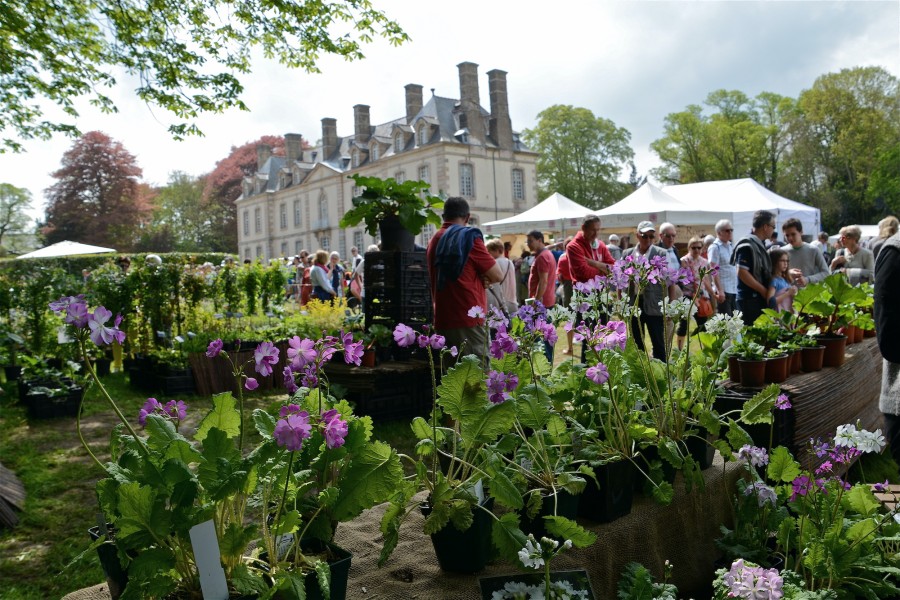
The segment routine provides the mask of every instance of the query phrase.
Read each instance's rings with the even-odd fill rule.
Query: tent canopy
[[[779,196],[750,178],[664,186],[658,189],[649,182],[621,201],[598,212],[603,228],[619,228],[627,225],[633,228],[640,220],[649,220],[658,225],[666,221],[683,226],[701,226],[711,230],[718,220],[727,219],[733,223],[736,239],[750,232],[753,214],[758,210],[764,209],[775,213],[778,226],[789,218],[797,218],[802,222],[804,234],[814,236],[819,232],[821,222],[819,209]]]
[[[482,224],[481,229],[486,233],[492,235],[499,235],[509,233],[526,233],[532,230],[563,232],[580,228],[583,217],[595,211],[581,205],[558,193],[554,193],[542,202],[518,215]]]
[[[17,257],[17,259],[58,257],[75,255],[109,253],[116,252],[115,249],[108,248],[68,241],[63,241],[51,245]]]

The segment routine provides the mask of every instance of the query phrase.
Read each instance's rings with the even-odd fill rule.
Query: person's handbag
[[[500,291],[503,285],[513,268],[510,262],[502,281],[487,288],[487,298],[489,306],[495,306],[509,316],[518,310],[518,305],[514,302],[504,300]]]
[[[713,311],[712,304],[709,298],[704,295],[700,295],[696,301],[696,314],[698,317],[705,318],[711,317],[713,315]]]

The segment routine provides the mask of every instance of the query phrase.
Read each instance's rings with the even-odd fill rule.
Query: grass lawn
[[[65,418],[28,421],[24,408],[17,402],[17,388],[14,384],[1,384],[6,393],[0,395],[0,461],[24,483],[27,495],[25,510],[18,514],[20,521],[17,528],[0,530],[0,597],[4,600],[40,600],[57,599],[72,591],[97,584],[104,580],[95,552],[85,552],[90,543],[87,530],[97,524],[97,503],[94,491],[95,482],[104,475],[87,455],[77,437],[74,418]],[[81,428],[92,449],[101,461],[108,460],[108,440],[113,427],[118,423],[96,389],[87,391]],[[147,394],[130,387],[123,373],[114,373],[103,379],[105,384],[127,417],[135,417],[146,399]],[[408,419],[375,423],[375,436],[403,452],[412,455],[414,446]],[[188,419],[181,429],[188,432],[211,405],[210,398],[179,397],[189,404]],[[283,400],[284,396],[251,394],[245,400],[246,412]],[[403,465],[409,470],[408,460]]]

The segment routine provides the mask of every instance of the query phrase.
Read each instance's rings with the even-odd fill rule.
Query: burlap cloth
[[[598,534],[598,542],[589,548],[569,550],[553,560],[554,570],[585,569],[589,574],[597,600],[615,598],[615,587],[625,565],[632,561],[641,562],[660,577],[666,559],[674,565],[673,581],[685,596],[693,589],[702,589],[711,582],[714,570],[713,563],[717,555],[714,542],[719,535],[719,525],[731,522],[730,489],[739,475],[740,467],[735,462],[725,465],[717,452],[714,465],[704,473],[706,482],[705,489],[685,494],[680,479],[676,482],[676,497],[670,506],[660,506],[651,499],[637,496],[631,513],[611,523],[599,525],[584,521],[580,522]],[[518,573],[516,567],[498,560],[476,575],[456,575],[442,572],[439,568],[430,539],[422,533],[423,518],[418,511],[413,511],[404,524],[398,545],[386,566],[380,569],[376,565],[382,547],[379,526],[384,505],[368,510],[352,522],[340,524],[335,542],[353,553],[347,597],[352,600],[423,600],[480,599],[478,577]],[[63,600],[110,600],[104,584],[68,594]]]

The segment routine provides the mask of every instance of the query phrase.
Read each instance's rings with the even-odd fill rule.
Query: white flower
[[[844,446],[852,448],[856,447],[859,436],[855,425],[849,424],[845,424],[837,426],[834,442],[835,446]]]
[[[542,556],[543,550],[539,542],[537,542],[533,536],[529,534],[529,537],[526,541],[526,545],[518,552],[518,556],[523,565],[527,568],[532,568],[536,570],[541,569],[544,565],[544,560]]]
[[[893,518],[899,525],[900,523],[900,512],[896,513],[894,513]]]
[[[681,299],[672,300],[664,299],[658,303],[664,316],[673,320],[678,320],[688,318],[689,314],[692,309],[692,303],[690,298],[679,298]]]
[[[863,453],[880,453],[886,445],[886,441],[880,429],[878,429],[874,432],[870,432],[866,430],[860,430],[857,435],[857,449]]]

